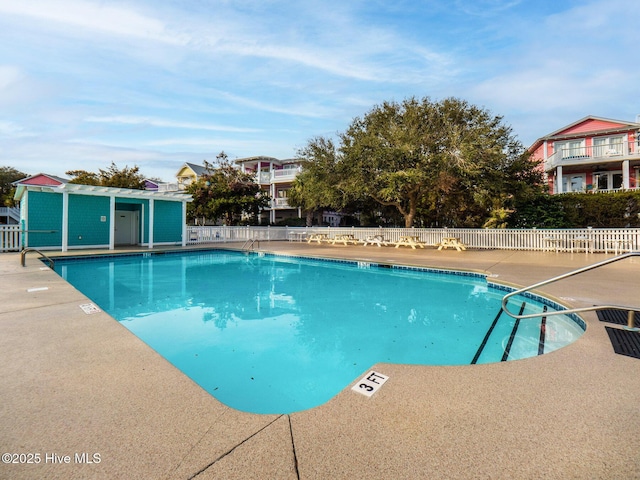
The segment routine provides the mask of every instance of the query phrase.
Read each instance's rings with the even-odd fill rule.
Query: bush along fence
[[[361,240],[374,235],[380,235],[389,243],[397,242],[402,236],[414,236],[428,245],[435,245],[441,242],[444,237],[456,237],[469,248],[539,251],[564,251],[575,252],[579,251],[613,253],[640,250],[640,228],[594,228],[572,229],[525,229],[405,228],[317,227],[259,227],[189,226],[187,243],[192,245],[196,244],[237,242],[255,239],[262,241],[286,240],[291,241],[304,241],[312,234],[322,233],[331,238],[337,235],[349,234]]]

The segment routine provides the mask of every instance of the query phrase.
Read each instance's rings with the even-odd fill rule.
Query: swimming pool
[[[500,313],[500,301],[505,291],[492,287],[482,275],[435,271],[358,262],[333,261],[217,250],[175,253],[165,252],[84,258],[56,259],[55,271],[220,401],[239,410],[257,413],[291,413],[325,403],[378,362],[430,365],[459,365],[519,359],[553,351],[576,340],[584,331],[584,325],[578,317],[556,316],[520,322],[515,332],[515,320]],[[557,306],[541,298],[515,297],[511,310],[518,310],[525,301],[524,313],[542,312],[544,302],[550,310]]]

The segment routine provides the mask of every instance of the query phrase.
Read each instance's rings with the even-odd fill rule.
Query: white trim
[[[560,194],[563,193],[563,187],[564,189],[563,180],[563,170],[562,165],[558,165],[556,168],[556,176],[555,187],[556,193]]]
[[[114,251],[115,245],[115,223],[116,199],[115,195],[110,196],[109,219],[109,249]]]
[[[150,197],[149,202],[149,233],[148,248],[153,248],[153,242],[154,236],[153,232],[154,228],[154,199]]]
[[[139,239],[140,245],[142,245],[146,244],[145,241],[145,235],[144,237],[145,229],[144,231],[145,223],[145,205],[143,202],[141,205],[141,221],[140,219],[141,230],[139,233],[140,237]]]
[[[61,234],[62,252],[66,252],[68,249],[68,232],[69,216],[68,212],[69,206],[69,195],[67,191],[63,191],[62,200],[62,217]]]
[[[182,202],[182,237],[181,246],[184,247],[187,245],[187,229],[186,208],[186,202]]]
[[[630,189],[630,164],[629,160],[624,160],[622,163],[622,167],[623,183],[622,188],[626,190]]]

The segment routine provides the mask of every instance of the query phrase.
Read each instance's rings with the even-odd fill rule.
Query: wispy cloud
[[[183,45],[188,43],[188,36],[180,35],[168,29],[166,24],[160,20],[141,13],[132,8],[116,4],[101,2],[91,2],[79,0],[59,0],[55,1],[41,0],[31,0],[22,2],[0,2],[0,14],[27,17],[37,19],[47,23],[52,23],[65,28],[79,29],[80,31],[141,38],[165,43]]]
[[[258,129],[208,124],[189,122],[182,122],[158,118],[133,116],[125,116],[117,115],[115,116],[107,116],[103,117],[93,116],[88,117],[84,120],[88,122],[99,123],[134,125],[141,125],[164,128],[170,128],[194,130],[202,130],[245,133],[259,131]]]

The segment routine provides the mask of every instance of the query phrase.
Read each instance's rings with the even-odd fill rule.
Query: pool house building
[[[15,199],[20,202],[21,227],[24,232],[22,243],[25,248],[51,249],[62,250],[85,248],[104,248],[113,249],[117,246],[146,246],[150,248],[159,245],[187,245],[186,203],[192,201],[191,196],[180,192],[158,192],[142,190],[73,184],[63,181],[49,182],[50,176],[39,174],[15,183],[16,187]]]

